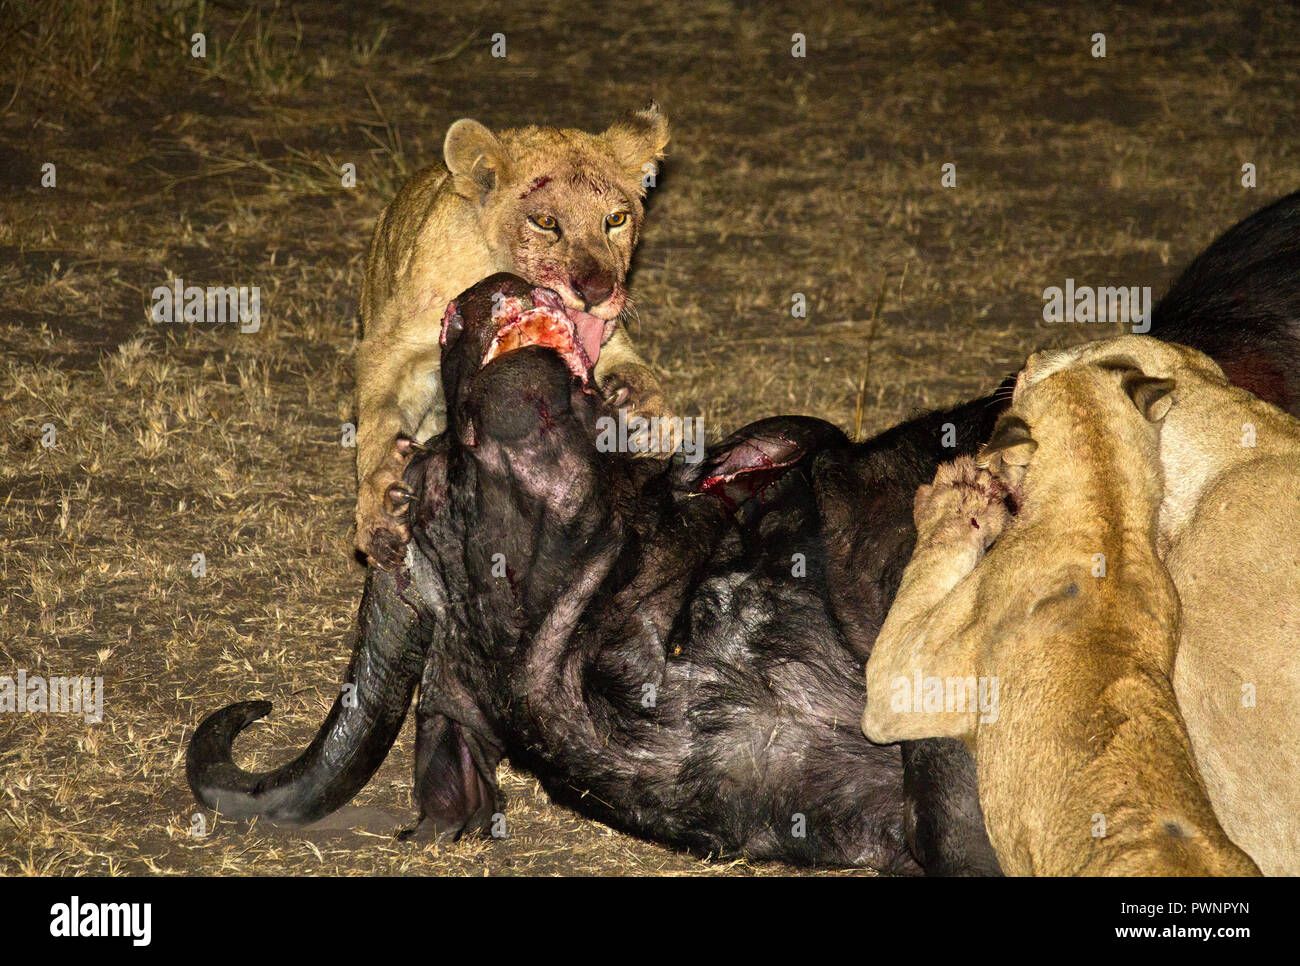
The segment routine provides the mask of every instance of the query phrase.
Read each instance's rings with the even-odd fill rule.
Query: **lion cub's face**
[[[481,225],[499,270],[513,272],[535,284],[555,290],[570,308],[584,310],[606,320],[615,318],[627,304],[626,277],[642,221],[646,178],[667,142],[667,121],[653,104],[596,136],[580,131],[530,127],[494,134],[468,118],[457,122],[449,129],[444,147],[445,161],[460,194],[479,203]]]

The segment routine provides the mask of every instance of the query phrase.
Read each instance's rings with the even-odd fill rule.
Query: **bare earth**
[[[410,726],[346,820],[360,827],[294,832],[220,824],[197,838],[183,764],[185,742],[202,715],[235,699],[268,696],[277,711],[239,744],[246,765],[265,769],[307,743],[331,702],[346,664],[363,571],[350,552],[354,450],[340,445],[351,404],[362,261],[375,217],[406,174],[438,157],[446,125],[465,114],[497,127],[533,122],[595,129],[656,97],[674,124],[669,160],[653,193],[632,287],[643,318],[636,337],[684,413],[703,416],[714,438],[762,415],[805,411],[868,435],[913,412],[987,391],[1033,348],[1115,335],[1118,325],[1046,325],[1041,291],[1050,284],[1151,285],[1155,296],[1198,249],[1244,214],[1300,185],[1295,93],[1300,87],[1300,13],[1278,4],[1153,5],[1145,16],[1122,6],[1018,9],[1019,4],[662,2],[613,0],[599,14],[539,2],[415,4],[243,3],[133,0],[112,4],[17,0],[0,14],[0,613],[0,674],[103,676],[105,717],[0,713],[0,874],[774,874],[792,870],[723,857],[693,858],[635,840],[549,804],[531,777],[506,769],[508,838],[438,847],[400,844],[392,832],[412,820]],[[187,284],[260,286],[262,329],[150,322],[150,292],[180,276]],[[205,32],[207,58],[191,57],[188,37]],[[807,296],[808,318],[790,317],[794,292]],[[791,56],[793,33],[807,35],[807,57]],[[1241,186],[1244,163],[1256,165],[1258,188]],[[944,163],[956,164],[956,188],[940,186]],[[1097,31],[1106,33],[1105,59],[1089,54]],[[354,163],[357,186],[342,187],[339,169]],[[44,163],[55,164],[56,187],[40,186]],[[490,54],[496,33],[506,36],[506,58]]]

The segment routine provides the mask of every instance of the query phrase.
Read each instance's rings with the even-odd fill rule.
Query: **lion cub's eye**
[[[529,216],[529,221],[536,227],[545,231],[554,231],[558,229],[558,223],[557,219],[550,215]]]
[[[610,229],[620,227],[626,224],[628,220],[628,213],[620,211],[606,215],[605,222],[606,227]]]

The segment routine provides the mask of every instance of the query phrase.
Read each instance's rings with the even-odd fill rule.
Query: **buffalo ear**
[[[446,166],[453,176],[468,180],[477,186],[481,196],[486,195],[510,175],[511,159],[509,153],[495,135],[484,125],[469,118],[463,118],[450,125],[445,138],[443,152]]]
[[[445,715],[429,714],[420,718],[417,725],[415,775],[415,792],[420,806],[420,822],[412,834],[415,838],[454,841],[466,834],[490,829],[493,815],[499,813],[499,788],[495,772],[503,754],[494,742]]]
[[[1123,377],[1121,385],[1139,411],[1151,422],[1158,422],[1166,416],[1174,401],[1171,394],[1176,385],[1174,379],[1150,377],[1138,370],[1133,370]]]
[[[1038,444],[1032,437],[1029,425],[1019,417],[1005,412],[998,420],[989,440],[982,449],[977,459],[979,465],[986,467],[995,475],[1005,478],[1013,486],[1018,486],[1023,479],[1027,467]]]

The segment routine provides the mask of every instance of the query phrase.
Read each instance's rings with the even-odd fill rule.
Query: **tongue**
[[[574,325],[577,338],[592,365],[597,363],[605,335],[606,328],[610,323],[584,311],[570,308],[564,304],[561,298],[553,291],[538,287],[531,292],[534,305],[549,307],[563,312]]]
[[[593,367],[598,360],[604,337],[605,329],[608,323],[602,319],[580,310],[566,309],[566,314],[575,327],[577,337]]]

